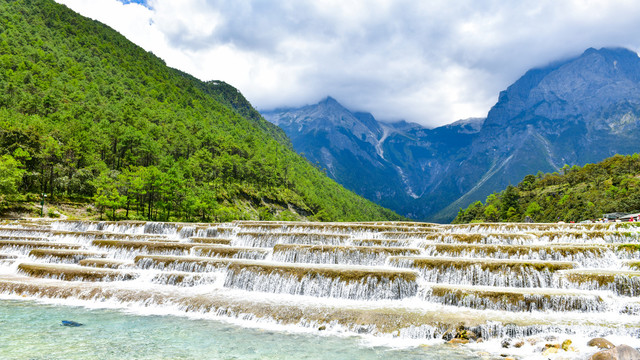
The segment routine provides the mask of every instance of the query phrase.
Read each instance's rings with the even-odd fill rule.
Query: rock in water
[[[627,345],[620,345],[611,349],[601,351],[591,356],[588,360],[640,360],[640,352],[633,348]]]
[[[604,338],[595,338],[590,340],[587,344],[589,346],[595,346],[601,349],[610,349],[615,347],[615,345],[606,339]]]
[[[465,344],[469,343],[469,340],[465,339],[458,338],[454,338],[448,341],[449,344]]]
[[[65,326],[76,327],[81,326],[84,324],[73,321],[66,320],[62,320],[61,325]]]

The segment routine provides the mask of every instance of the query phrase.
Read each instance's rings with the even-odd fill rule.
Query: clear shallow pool
[[[307,334],[295,334],[246,328],[210,320],[200,320],[174,316],[141,316],[108,309],[87,309],[82,307],[41,304],[33,301],[11,300],[0,300],[0,359],[7,359],[235,359],[398,359],[480,359],[465,348],[445,345],[399,349],[365,346],[360,338],[345,338]],[[61,320],[72,320],[85,324],[80,327],[61,326]]]

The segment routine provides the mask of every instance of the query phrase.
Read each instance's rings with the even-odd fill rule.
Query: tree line
[[[528,217],[535,222],[542,222],[595,220],[607,213],[620,212],[640,212],[640,158],[638,154],[624,156],[616,155],[595,164],[587,164],[582,167],[566,165],[558,172],[544,174],[528,175],[516,186],[509,185],[505,190],[489,195],[483,203],[478,201],[459,211],[454,223],[510,221],[515,222],[523,221]]]

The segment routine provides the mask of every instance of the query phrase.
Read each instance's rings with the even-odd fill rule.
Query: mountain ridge
[[[356,163],[352,158],[348,168],[381,179],[376,192],[352,178],[341,178],[341,174],[333,173],[332,177],[354,191],[412,218],[441,222],[447,222],[454,218],[458,209],[501,189],[530,173],[557,171],[566,164],[579,165],[596,162],[617,153],[630,154],[640,150],[635,140],[640,134],[640,59],[635,52],[623,48],[589,48],[579,55],[530,70],[499,94],[498,100],[484,119],[463,120],[431,129],[416,124],[375,122],[385,135],[378,137],[378,152],[386,163],[387,175],[364,168],[367,162]],[[291,124],[283,128],[292,141],[318,145],[318,139],[301,127],[299,132]],[[325,158],[332,154],[332,167],[336,166],[336,159],[349,157],[326,138],[320,141]],[[317,156],[315,148],[310,145],[305,148],[305,155],[323,166],[322,157]],[[358,142],[355,135],[351,142],[354,154],[363,151],[373,156],[370,150],[363,148],[356,149]],[[277,110],[264,117],[271,122],[281,115]],[[288,109],[290,120],[296,109]],[[350,130],[343,126],[343,134]]]

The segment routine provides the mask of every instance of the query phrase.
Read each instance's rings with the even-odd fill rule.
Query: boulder
[[[589,358],[589,360],[640,360],[640,352],[637,350],[627,345],[619,345],[619,346],[606,350],[601,351],[596,353]]]
[[[445,332],[442,337],[443,340],[448,341],[454,338],[455,338],[456,334],[457,334],[456,330],[450,329]]]
[[[586,344],[589,346],[594,346],[599,348],[600,349],[610,349],[615,347],[615,345],[606,339],[604,338],[593,338]]]
[[[474,332],[470,330],[459,330],[457,335],[456,337],[463,339],[471,340],[474,341],[478,339],[478,335]]]

